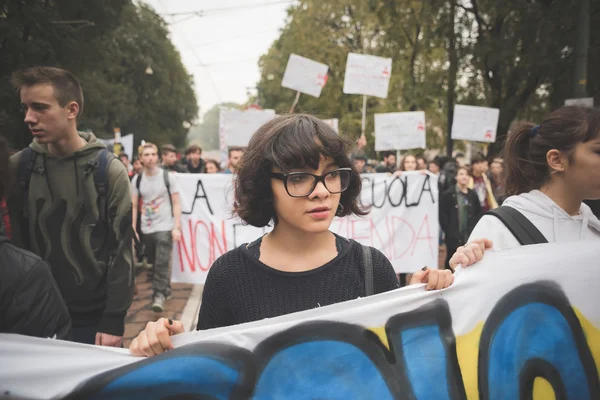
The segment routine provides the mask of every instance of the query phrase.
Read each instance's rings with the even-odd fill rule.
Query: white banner
[[[387,98],[392,65],[392,59],[353,53],[348,54],[343,91],[344,94],[360,94],[382,98]]]
[[[120,138],[119,143],[123,146],[123,150],[128,156],[131,161],[133,159],[134,151],[134,134],[128,134]],[[114,143],[114,139],[103,139],[97,138],[102,142],[108,146],[112,146]]]
[[[495,142],[499,117],[499,109],[483,107],[463,105],[455,105],[451,135],[451,139],[455,139],[491,143]]]
[[[172,336],[174,350],[148,359],[131,357],[126,349],[116,349],[0,333],[0,393],[13,398],[44,399],[69,397],[76,399],[116,399],[141,398],[150,400],[172,398],[260,399],[536,399],[596,400],[600,398],[600,308],[598,304],[600,247],[596,241],[529,246],[498,252],[487,252],[482,262],[465,270],[458,269],[455,283],[446,290],[426,292],[423,285],[416,285],[369,297],[246,324]]]
[[[335,118],[331,119],[326,119],[322,121],[326,123],[330,126],[335,130],[335,132],[339,133],[339,119]]]
[[[219,123],[220,131],[221,151],[226,151],[225,147],[247,147],[250,139],[257,129],[267,122],[275,117],[276,115],[274,110],[263,110],[249,109],[244,111],[233,109],[229,110],[221,108],[220,112]]]
[[[361,204],[372,207],[370,214],[364,217],[335,218],[330,229],[337,234],[377,248],[387,256],[397,272],[414,272],[425,266],[438,266],[439,231],[438,216],[438,185],[436,176],[418,172],[408,172],[399,177],[392,177],[386,174],[366,174],[362,176]],[[270,228],[258,228],[246,225],[232,217],[233,176],[216,174],[179,174],[182,209],[182,241],[174,246],[172,276],[173,282],[204,283],[210,267],[220,255],[245,243],[250,243],[267,232]]]
[[[406,150],[426,147],[426,138],[425,115],[424,111],[418,111],[414,112],[403,112],[395,113],[375,114],[375,151],[398,150]]]
[[[327,81],[328,77],[328,66],[324,64],[315,61],[295,54],[291,54],[282,80],[282,86],[291,89],[316,97],[320,97],[321,92]]]

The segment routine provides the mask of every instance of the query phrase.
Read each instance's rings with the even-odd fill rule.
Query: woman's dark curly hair
[[[318,169],[322,156],[331,158],[339,168],[352,168],[351,179],[348,189],[341,194],[340,203],[343,209],[335,215],[341,216],[354,215],[366,215],[368,211],[359,206],[358,199],[361,192],[361,178],[347,154],[348,143],[324,122],[310,115],[294,114],[279,116],[260,127],[254,134],[242,159],[235,184],[234,211],[245,223],[258,227],[267,226],[272,220],[276,225],[277,219],[273,204],[273,194],[271,184],[271,173],[275,167],[285,172],[295,169],[310,168],[314,170]]]

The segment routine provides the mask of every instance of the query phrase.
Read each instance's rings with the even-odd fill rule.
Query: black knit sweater
[[[274,269],[258,260],[260,240],[248,245],[244,245],[228,252],[215,261],[208,274],[204,290],[197,328],[201,330],[233,325],[274,317],[346,301],[365,296],[364,270],[362,250],[360,243],[337,236],[338,255],[331,261],[315,269],[302,272],[286,272]],[[387,258],[379,251],[372,248],[374,288],[376,293],[386,292],[399,287],[393,267]]]

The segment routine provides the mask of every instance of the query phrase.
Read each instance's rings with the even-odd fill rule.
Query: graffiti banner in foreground
[[[173,336],[175,350],[149,359],[131,357],[124,349],[111,349],[16,335],[0,335],[0,393],[22,398],[48,398],[123,399],[127,398],[294,399],[553,399],[591,400],[600,398],[599,370],[600,362],[600,308],[598,303],[600,246],[594,241],[569,244],[546,244],[487,254],[480,264],[458,272],[454,285],[445,291],[426,292],[421,284],[370,297],[247,324]]]
[[[436,176],[418,172],[406,172],[400,178],[385,174],[362,174],[363,187],[360,200],[362,204],[371,208],[368,216],[337,218],[332,222],[331,231],[374,247],[383,252],[392,263],[397,272],[414,272],[425,266],[438,266],[438,185]],[[179,174],[182,208],[182,241],[174,246],[172,278],[174,282],[203,283],[213,262],[224,253],[243,244],[252,242],[271,229],[246,226],[238,219],[232,217],[232,175],[210,174]]]

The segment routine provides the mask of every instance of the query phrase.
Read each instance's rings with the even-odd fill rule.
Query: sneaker
[[[152,310],[155,312],[163,312],[164,310],[165,297],[164,295],[159,293],[154,298],[152,306]]]

